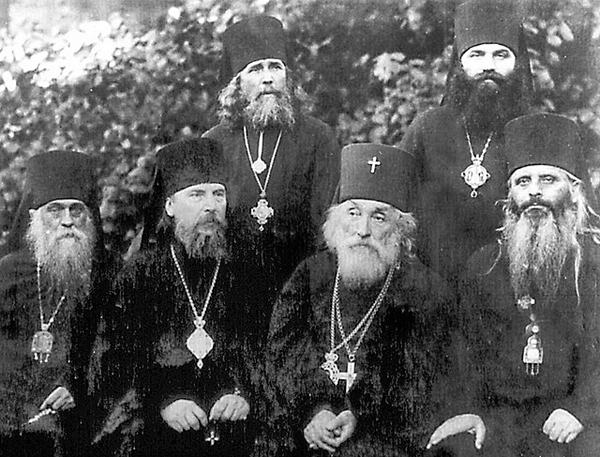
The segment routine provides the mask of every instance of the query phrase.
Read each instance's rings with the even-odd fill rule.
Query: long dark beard
[[[508,214],[505,220],[503,238],[508,250],[510,266],[511,284],[516,296],[530,294],[533,288],[537,288],[547,299],[555,296],[565,262],[571,253],[578,249],[578,244],[576,234],[576,210],[571,207],[558,210],[552,210],[547,207],[542,210],[535,210],[536,215],[525,211],[513,211]]]
[[[462,69],[456,71],[450,86],[450,95],[454,104],[463,114],[470,130],[485,132],[501,132],[505,124],[512,119],[524,114],[526,110],[521,100],[521,85],[516,71],[506,78],[494,72],[481,75],[474,79],[469,78]]]
[[[95,226],[90,218],[82,229],[73,228],[67,229],[59,226],[56,230],[48,230],[44,225],[39,212],[35,212],[31,220],[26,236],[27,242],[42,270],[50,279],[53,287],[62,290],[68,290],[70,295],[87,294],[91,280],[91,269],[96,236]]]
[[[222,259],[227,257],[228,252],[225,233],[226,231],[226,221],[215,213],[203,214],[192,224],[187,225],[179,220],[175,225],[175,236],[183,245],[187,253],[191,258],[204,259],[209,258]]]

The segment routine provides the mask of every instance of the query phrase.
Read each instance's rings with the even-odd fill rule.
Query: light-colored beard
[[[334,242],[338,260],[338,266],[341,280],[346,287],[353,289],[369,287],[384,279],[390,268],[394,266],[399,255],[400,249],[396,234],[392,234],[382,243],[371,240],[361,240],[356,236],[348,238],[339,229]]]
[[[284,92],[279,92],[268,94],[264,94],[258,93],[251,96],[247,106],[244,109],[244,118],[255,130],[263,130],[268,127],[278,127],[284,129],[290,129],[295,123],[295,114],[289,89],[286,88]]]
[[[74,295],[80,292],[88,293],[91,280],[91,269],[96,237],[96,231],[90,216],[82,229],[73,227],[67,228],[60,226],[55,229],[49,229],[45,227],[39,211],[34,211],[26,236],[27,242],[43,272],[49,276],[53,286]]]
[[[187,253],[191,258],[204,259],[208,258],[221,259],[227,257],[226,228],[226,221],[216,214],[203,214],[192,224],[186,224],[182,221],[175,222],[175,236],[183,245]]]
[[[503,234],[503,238],[508,250],[510,269],[511,284],[516,295],[521,296],[531,293],[531,286],[534,286],[547,297],[554,297],[557,289],[563,267],[568,256],[573,250],[578,248],[576,233],[576,210],[572,208],[563,208],[556,217],[553,211],[545,207],[544,213],[533,217],[525,211],[518,216],[512,212],[506,216]]]

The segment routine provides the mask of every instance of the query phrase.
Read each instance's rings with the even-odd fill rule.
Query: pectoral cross
[[[219,441],[221,439],[214,428],[211,428],[207,435],[205,439],[206,442],[210,442],[210,446],[214,446],[215,442]]]
[[[378,165],[381,165],[381,161],[380,163],[375,156],[372,159],[367,162],[370,166],[371,165],[370,173],[373,174],[374,174]]]
[[[339,372],[338,376],[340,380],[344,380],[346,383],[346,393],[348,393],[353,383],[357,376],[354,370],[355,368],[355,362],[349,361],[347,365],[347,372]]]

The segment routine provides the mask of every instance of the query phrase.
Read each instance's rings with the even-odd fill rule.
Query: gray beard
[[[578,247],[575,226],[576,215],[574,209],[565,209],[556,218],[550,209],[546,215],[535,218],[528,217],[524,211],[519,217],[513,214],[507,216],[503,236],[509,254],[511,284],[517,297],[531,293],[532,286],[538,287],[539,291],[548,297],[555,297],[562,270],[569,253]]]
[[[361,288],[369,287],[383,280],[389,271],[395,264],[397,257],[399,253],[399,249],[394,242],[387,241],[384,246],[344,246],[337,248],[338,266],[341,280],[346,287],[353,290]]]
[[[244,117],[249,124],[256,130],[263,130],[269,127],[278,127],[286,130],[291,128],[295,123],[295,117],[294,110],[288,90],[284,93],[271,94],[259,96],[250,101],[244,109]]]
[[[206,217],[203,216],[192,225],[186,225],[180,221],[176,222],[175,227],[175,236],[183,245],[189,257],[193,258],[202,259],[210,258],[219,259],[227,258],[227,247],[225,231],[226,227],[226,222],[215,217],[216,225],[210,230],[205,229]]]
[[[68,290],[71,294],[88,293],[91,280],[91,271],[96,235],[93,224],[90,220],[83,230],[73,228],[68,232],[70,236],[64,236],[67,231],[61,227],[54,231],[47,231],[40,218],[34,215],[27,232],[26,238],[35,258],[42,270],[50,279],[52,286],[61,290]]]

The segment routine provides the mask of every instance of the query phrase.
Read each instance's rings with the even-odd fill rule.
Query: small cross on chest
[[[205,438],[206,443],[207,442],[210,442],[210,445],[213,446],[216,442],[220,441],[220,438],[215,429],[210,429],[210,431]]]
[[[346,381],[346,387],[345,391],[348,393],[354,382],[357,376],[354,370],[355,368],[355,362],[351,362],[349,361],[347,365],[347,372],[339,372],[339,379]]]

